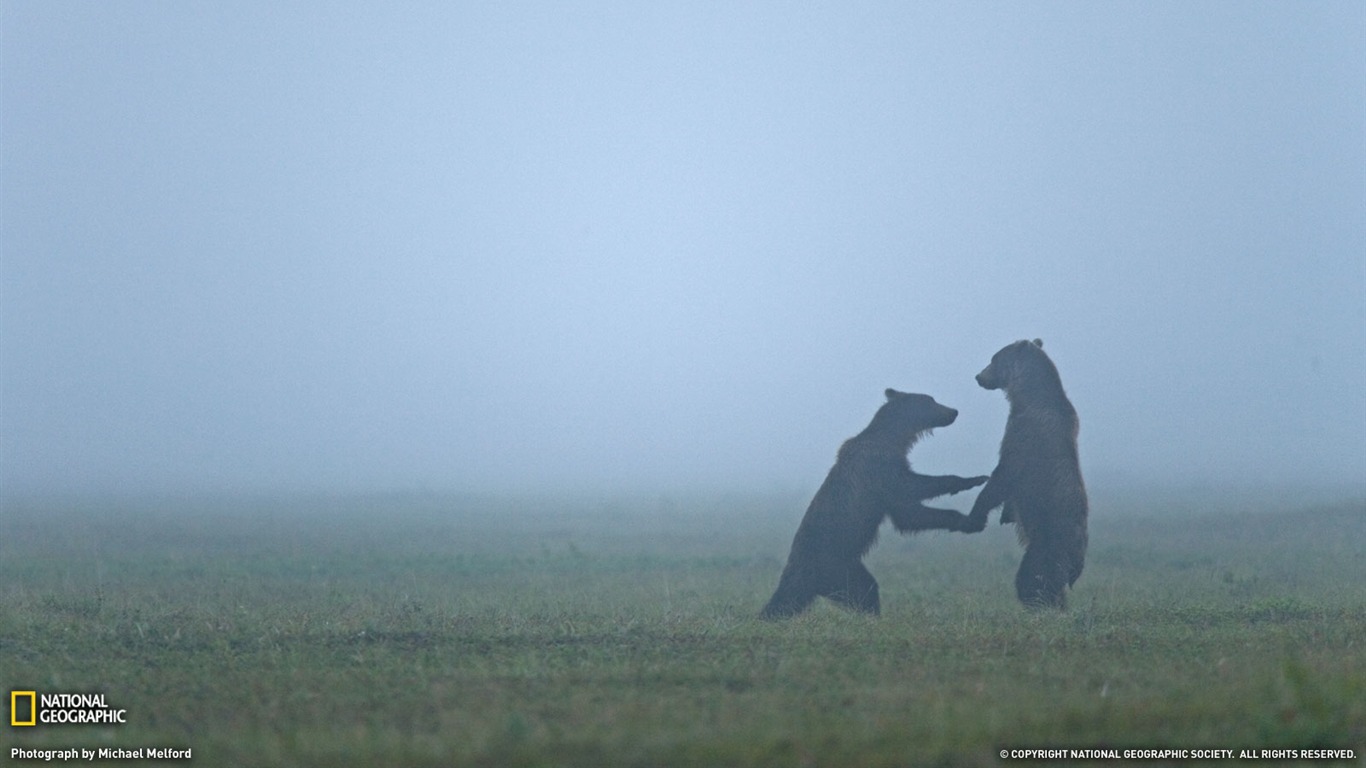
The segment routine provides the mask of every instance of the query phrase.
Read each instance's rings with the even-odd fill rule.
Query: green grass
[[[769,624],[754,617],[773,588],[804,504],[803,498],[622,499],[610,502],[399,497],[71,504],[10,502],[0,511],[0,689],[101,693],[129,714],[126,726],[4,727],[3,748],[190,746],[197,766],[994,765],[1000,749],[1025,747],[1350,748],[1366,754],[1366,502],[1205,512],[1144,510],[1138,496],[1097,504],[1087,567],[1067,613],[1028,613],[1015,604],[1011,579],[1020,554],[1010,529],[992,525],[985,534],[899,537],[887,528],[868,562],[883,587],[884,617],[859,617],[822,603],[798,620]]]

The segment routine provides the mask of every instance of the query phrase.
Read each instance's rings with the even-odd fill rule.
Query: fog
[[[920,471],[983,474],[993,467],[1008,405],[972,380],[998,348],[1019,338],[1042,338],[1081,417],[1082,468],[1094,483],[1352,484],[1366,476],[1366,6],[1359,3],[409,3],[58,3],[6,0],[0,7],[0,482],[5,493],[194,491],[815,489],[842,441],[864,427],[888,387],[928,393],[961,411],[957,422],[916,447]]]

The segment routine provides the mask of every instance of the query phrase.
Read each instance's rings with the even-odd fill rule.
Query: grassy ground
[[[473,765],[994,765],[1002,748],[1349,748],[1366,755],[1366,502],[1283,505],[1201,512],[1168,500],[1152,511],[1137,494],[1097,505],[1087,568],[1067,613],[1027,614],[1013,600],[1012,576],[1020,554],[1009,529],[903,538],[886,529],[868,564],[882,585],[884,617],[862,618],[822,604],[802,618],[772,625],[753,618],[773,588],[806,499],[729,497],[704,500],[507,501],[421,497],[59,504],[6,503],[0,518],[0,691],[99,692],[129,715],[126,726],[2,727],[4,757],[11,748],[190,747],[195,765]]]

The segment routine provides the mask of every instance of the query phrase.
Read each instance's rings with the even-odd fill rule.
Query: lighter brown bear
[[[1042,340],[1018,341],[999,350],[975,379],[982,388],[1003,390],[1011,406],[996,468],[980,492],[969,515],[974,531],[983,529],[990,511],[1004,504],[1000,523],[1014,523],[1025,553],[1016,576],[1017,598],[1028,607],[1066,608],[1066,593],[1082,573],[1087,545],[1088,500],[1079,464],[1077,441],[1080,421],[1064,391],[1057,369],[1042,348]]]

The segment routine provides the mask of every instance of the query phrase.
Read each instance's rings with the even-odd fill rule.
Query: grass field
[[[1095,494],[1089,562],[1066,613],[1026,613],[1013,600],[1012,577],[1020,554],[1010,529],[992,524],[984,534],[884,535],[867,562],[882,586],[884,617],[869,619],[822,604],[793,622],[765,624],[754,617],[774,587],[805,497],[624,498],[611,501],[392,497],[81,503],[8,502],[0,512],[0,685],[9,690],[104,693],[110,706],[128,710],[125,726],[4,726],[3,755],[20,748],[189,747],[199,766],[996,765],[1002,748],[1354,748],[1358,765],[1366,752],[1366,502],[1264,501],[1208,509],[1171,494],[1159,501],[1137,492],[1108,499]]]

